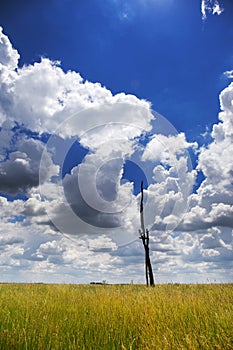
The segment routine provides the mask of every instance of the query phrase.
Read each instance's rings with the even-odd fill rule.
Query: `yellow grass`
[[[32,350],[60,349],[113,350],[137,349],[146,350],[186,349],[233,350],[233,285],[158,285],[154,288],[132,285],[127,286],[68,285],[20,284],[0,284],[0,349],[7,350],[19,349]]]

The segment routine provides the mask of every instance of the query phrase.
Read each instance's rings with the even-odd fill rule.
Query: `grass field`
[[[194,349],[213,350],[217,349],[228,350],[233,349],[233,285],[156,285],[154,289],[135,285],[102,285],[56,285],[34,284],[0,284],[0,349],[4,350],[21,349],[31,350],[62,349],[112,350],[137,349],[148,350],[185,349],[196,350]]]

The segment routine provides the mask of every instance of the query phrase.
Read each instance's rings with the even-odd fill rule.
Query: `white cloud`
[[[233,83],[223,90],[220,95],[220,105],[222,110],[219,114],[219,123],[214,125],[212,131],[212,135],[213,141],[207,146],[200,149],[197,168],[204,174],[205,178],[199,187],[196,194],[192,194],[189,198],[190,211],[186,215],[179,228],[183,230],[195,230],[212,227],[232,227],[233,223],[232,218],[232,208],[233,204],[232,193],[233,189],[232,178],[233,161],[232,157],[233,149],[233,103]]]
[[[180,156],[185,153],[186,149],[194,147],[194,148],[198,147],[196,143],[189,143],[186,141],[184,133],[181,133],[174,136],[172,135],[167,136],[165,135],[156,134],[148,144],[143,155],[143,160],[147,160],[147,159],[155,161],[159,161],[163,163],[167,163],[173,166],[176,161],[176,156]]]
[[[148,203],[147,201],[148,211],[152,214],[147,219],[153,230],[159,230],[159,229],[171,231],[175,229],[188,209],[187,205],[188,197],[192,191],[193,186],[195,181],[196,173],[192,168],[191,162],[187,150],[189,148],[196,148],[196,143],[188,143],[185,138],[184,134],[178,134],[175,136],[155,135],[146,147],[142,157],[145,161],[148,159],[158,164],[153,169],[153,175],[154,184],[152,183],[148,188]]]
[[[115,242],[114,242],[108,237],[104,235],[101,236],[101,237],[90,239],[88,239],[88,245],[90,250],[96,252],[108,252],[115,251],[117,250],[117,246]]]
[[[56,255],[56,256],[63,252],[63,249],[60,243],[54,240],[53,241],[49,241],[45,243],[42,243],[35,253],[36,257],[43,259],[45,257],[52,255],[52,256]]]
[[[224,10],[222,6],[221,6],[217,0],[201,0],[201,7],[202,19],[205,20],[206,20],[208,14],[210,14],[215,15],[213,14],[221,15],[221,14]]]
[[[5,237],[0,237],[0,250],[1,248],[2,247],[17,244],[23,243],[24,242],[22,238],[12,236],[9,236]]]
[[[227,71],[223,73],[227,78],[232,79],[233,77],[233,70],[229,70],[231,71]]]
[[[22,211],[24,206],[24,202],[21,200],[8,201],[5,197],[0,196],[0,214],[1,222],[8,222],[9,220],[13,221],[14,217],[22,214]]]
[[[185,274],[189,273],[190,281],[196,282],[199,272],[205,280],[206,276],[214,276],[224,280],[231,278],[229,272],[232,267],[232,219],[233,215],[232,186],[233,84],[229,85],[220,95],[221,112],[219,116],[219,123],[213,126],[212,134],[213,142],[199,150],[197,170],[204,174],[205,179],[195,194],[191,194],[196,175],[188,155],[190,147],[196,152],[197,143],[189,143],[183,133],[179,134],[169,128],[164,133],[156,131],[156,125],[160,126],[161,117],[157,115],[155,121],[149,103],[131,95],[120,94],[114,95],[101,85],[82,80],[80,73],[63,71],[59,64],[46,59],[16,70],[19,57],[17,51],[13,49],[7,37],[1,34],[0,48],[1,70],[0,119],[2,123],[0,146],[2,156],[0,164],[0,189],[6,193],[15,194],[22,190],[27,192],[28,199],[11,201],[0,196],[1,215],[0,236],[1,264],[2,277],[11,275],[13,280],[86,282],[105,279],[113,282],[134,280],[144,282],[144,251],[138,236],[139,221],[138,208],[140,197],[133,194],[133,183],[121,180],[125,160],[131,160],[143,170],[148,180],[148,187],[145,191],[145,222],[150,231],[151,256],[157,281],[168,282],[173,274],[175,281],[185,282]],[[62,179],[59,171],[69,150],[78,135],[81,144],[89,150],[83,161]],[[17,138],[13,128],[15,121],[32,131],[55,133],[45,146],[41,141],[32,139],[22,127]],[[204,13],[219,13],[216,1],[209,10],[205,1]],[[149,130],[153,134],[147,145],[145,134]]]
[[[221,8],[220,3],[219,5],[218,1],[215,0],[214,5],[213,3],[212,13],[215,14],[219,15],[223,12],[223,8]]]
[[[227,88],[222,91],[220,95],[220,105],[222,110],[219,114],[220,123],[213,125],[212,136],[214,140],[208,147],[202,149],[200,153],[198,168],[202,170],[206,178],[205,182],[200,186],[199,193],[203,192],[205,190],[211,191],[213,195],[209,196],[212,202],[221,200],[226,203],[232,203],[230,198],[232,189],[232,185],[231,181],[233,164],[232,156],[233,146],[232,140],[233,134],[233,84],[230,84]],[[219,196],[219,199],[215,198]]]
[[[121,93],[113,96],[111,92],[97,83],[84,82],[79,73],[69,71],[65,73],[59,66],[58,62],[53,62],[48,59],[42,59],[41,62],[19,68],[11,75],[12,65],[9,65],[7,60],[3,60],[4,68],[8,73],[7,80],[3,74],[0,78],[4,91],[2,91],[0,104],[2,112],[1,117],[3,122],[2,135],[2,149],[6,150],[11,143],[12,131],[12,123],[16,122],[32,130],[40,133],[47,132],[55,132],[66,137],[79,136],[82,144],[91,149],[99,148],[102,143],[102,150],[111,152],[113,139],[114,137],[118,150],[127,146],[128,140],[140,135],[143,131],[151,129],[150,121],[154,118],[151,112],[149,103],[134,96]],[[43,145],[38,141],[28,140],[20,145],[15,145],[16,150],[9,153],[9,159],[4,160],[1,164],[1,190],[13,194],[22,191],[27,191],[33,186],[37,186],[39,182],[43,183],[45,179],[56,173],[56,166],[52,164],[48,153],[43,152],[43,160],[39,169],[39,163]],[[4,40],[1,42],[2,52],[9,51],[9,60],[12,56],[16,66],[15,53],[7,37],[3,35]],[[32,150],[41,149],[32,155]],[[53,149],[48,149],[49,153]]]
[[[14,135],[14,131],[12,129],[14,125],[13,123],[7,120],[1,125],[0,136],[0,161],[4,160],[5,159],[7,154],[11,148],[12,143],[12,139]]]
[[[17,51],[18,50],[13,49],[12,45],[9,39],[6,35],[3,34],[3,30],[1,26],[0,29],[0,72],[2,71],[3,67],[6,67],[12,70],[16,69],[18,65],[18,62],[20,57]]]
[[[98,83],[84,82],[79,73],[69,71],[66,73],[59,67],[59,63],[42,58],[41,62],[19,68],[15,74],[9,76],[7,81],[0,77],[3,88],[0,101],[2,111],[1,115],[2,121],[7,119],[21,123],[26,127],[40,133],[45,132],[54,133],[59,131],[62,135],[69,136],[73,135],[78,136],[92,128],[105,124],[110,120],[105,112],[103,119],[99,113],[95,118],[88,109],[94,106],[101,106],[106,103],[111,104],[121,103],[134,105],[149,110],[150,104],[131,95],[119,94],[113,96],[111,92]],[[117,114],[111,121],[130,123],[134,122],[134,115],[128,120],[121,119],[121,114]],[[135,125],[140,127],[143,121],[143,126],[150,121],[151,116],[147,119],[140,119],[135,115]],[[85,109],[86,113],[78,114]],[[9,69],[6,65],[4,69]],[[73,119],[68,119],[73,115]],[[57,129],[62,124],[58,131]]]
[[[35,194],[34,196],[31,192],[30,195],[31,196],[24,204],[24,208],[22,212],[23,215],[28,216],[41,216],[46,215],[45,205],[44,202],[41,201],[41,197],[40,194]]]
[[[44,145],[38,140],[29,139],[27,140],[21,140],[16,146],[18,146],[18,150],[9,153],[9,157],[5,160],[0,163],[0,191],[12,194],[16,194],[19,192],[27,192],[27,190],[34,186],[38,186],[40,182],[42,183],[53,175],[57,175],[58,167],[53,164],[51,157],[48,153],[44,154],[44,160],[43,167],[41,167],[40,162],[41,156],[44,151]]]

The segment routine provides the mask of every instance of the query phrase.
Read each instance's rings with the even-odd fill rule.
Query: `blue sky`
[[[25,1],[20,5],[12,1],[3,4],[2,25],[21,55],[20,65],[39,60],[42,55],[53,60],[60,60],[65,70],[77,70],[84,78],[93,82],[100,82],[114,93],[122,91],[135,94],[140,98],[149,99],[157,111],[168,118],[178,130],[186,131],[190,137],[195,137],[202,131],[206,123],[210,125],[217,120],[218,102],[216,96],[228,84],[221,73],[228,69],[232,61],[232,48],[230,44],[232,37],[232,6],[230,1],[225,1],[223,5],[226,10],[220,15],[208,16],[208,20],[203,22],[200,12],[200,1],[163,1],[159,0],[149,1],[69,1],[58,2],[49,0],[46,5],[42,2],[32,3]]]
[[[207,280],[232,281],[232,222],[232,116],[233,6],[231,1],[151,0],[82,0],[19,2],[11,0],[0,4],[0,25],[3,29],[0,43],[1,93],[0,103],[1,140],[0,187],[2,211],[2,223],[0,227],[0,241],[2,280],[72,282],[87,282],[94,278],[120,282],[133,280],[143,283],[143,249],[137,239],[138,225],[138,194],[141,177],[147,184],[147,224],[151,231],[152,261],[158,282],[203,282]]]

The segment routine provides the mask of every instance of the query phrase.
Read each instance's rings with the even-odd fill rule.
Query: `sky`
[[[150,254],[156,283],[224,283],[233,282],[233,101],[233,3],[229,0],[102,0],[24,1],[5,0],[0,3],[0,232],[0,282],[87,283],[104,280],[111,283],[145,283],[144,268],[144,250],[139,236],[140,222],[139,209],[141,180],[144,184],[144,206],[145,224],[150,233]]]

